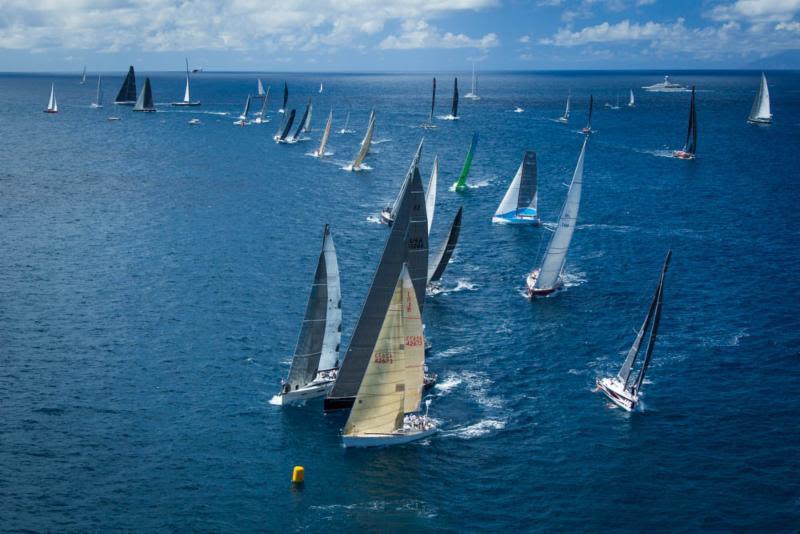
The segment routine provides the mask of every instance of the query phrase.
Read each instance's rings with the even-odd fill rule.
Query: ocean
[[[440,121],[433,132],[419,128],[429,112],[431,74],[203,73],[192,77],[192,94],[203,106],[181,110],[167,104],[183,97],[183,74],[136,72],[139,89],[150,75],[158,113],[142,114],[111,105],[124,73],[104,73],[105,108],[92,110],[96,77],[79,86],[79,74],[0,74],[0,529],[47,531],[143,530],[266,531],[759,530],[794,531],[800,523],[800,280],[798,149],[800,145],[800,72],[768,72],[775,123],[762,127],[745,123],[759,83],[759,72],[672,72],[673,82],[697,85],[698,156],[689,162],[667,157],[686,136],[689,93],[647,93],[640,88],[661,81],[663,72],[479,73],[479,101],[460,100],[460,121]],[[442,430],[428,441],[380,450],[345,450],[341,443],[342,414],[323,415],[320,401],[294,409],[269,404],[289,369],[326,223],[331,223],[342,278],[344,354],[389,231],[376,217],[394,199],[420,137],[425,136],[421,170],[426,185],[435,154],[440,162],[438,204],[430,243],[438,248],[459,205],[465,208],[460,240],[443,280],[444,292],[425,302],[424,319],[432,346],[427,365],[440,376],[429,405]],[[566,266],[564,291],[533,303],[523,296],[525,276],[539,261],[553,229],[577,160],[590,92],[597,102],[586,157],[581,211]],[[592,388],[597,377],[616,373],[643,319],[667,249],[672,249],[659,336],[637,414],[614,408]],[[490,220],[527,149],[537,151],[541,227],[494,226]],[[309,96],[313,102],[312,131],[294,145],[276,145],[278,96],[285,80],[299,115]],[[268,125],[233,126],[259,75],[273,89]],[[361,173],[341,170],[355,156],[372,108],[377,116],[374,147]],[[330,109],[338,131],[349,111],[351,135],[332,133],[324,160],[312,159]],[[465,193],[450,192],[475,131],[481,134]],[[448,113],[454,73],[438,73],[437,116]],[[289,479],[294,465],[305,466],[306,484],[293,489]],[[42,114],[54,81],[60,113]],[[557,124],[570,91],[573,114],[568,125]],[[469,89],[469,73],[458,73],[462,96]],[[637,107],[625,107],[630,88],[636,93]],[[620,96],[621,110],[606,108]]]

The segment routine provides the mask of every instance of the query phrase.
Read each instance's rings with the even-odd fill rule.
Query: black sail
[[[292,391],[311,382],[316,376],[322,350],[326,326],[328,293],[327,288],[327,270],[324,252],[324,240],[323,249],[320,253],[313,283],[307,304],[305,314],[288,377],[286,382]],[[324,231],[328,232],[327,224]]]
[[[309,100],[296,130],[293,135],[293,140],[297,140],[299,136],[305,125],[306,120],[308,116],[311,103],[310,98]]]
[[[527,208],[531,205],[536,195],[537,187],[537,168],[536,153],[532,150],[527,150],[524,155],[517,205],[517,209]]]
[[[155,111],[151,87],[149,78],[146,78],[144,86],[137,99],[133,111],[137,111],[148,112]]]
[[[279,140],[284,141],[288,135],[294,120],[296,112],[296,110],[292,109],[287,119],[283,130],[280,135]]]
[[[463,207],[462,205],[459,209],[454,219],[446,240],[440,248],[431,264],[433,268],[429,274],[429,282],[436,282],[440,280],[449,262],[456,247],[459,238]]]
[[[404,263],[408,262],[408,267],[421,308],[424,301],[424,281],[427,275],[427,222],[422,181],[417,169],[410,176],[410,183],[405,187],[396,218],[386,243],[371,285],[357,322],[344,360],[332,390],[326,398],[324,404],[325,412],[350,408],[353,403],[371,356]],[[418,291],[417,280],[422,271],[422,286]]]
[[[458,117],[458,101],[459,97],[457,77],[454,80],[454,89],[451,114],[454,117]]]
[[[690,108],[688,126],[685,144],[684,147],[684,152],[695,154],[697,147],[697,125],[695,105],[695,88],[693,85],[690,103]]]
[[[288,86],[286,82],[284,84],[283,97],[283,101],[281,109],[285,110],[288,102]]]
[[[637,394],[641,386],[651,359],[656,340],[659,327],[663,300],[663,287],[665,275],[671,258],[671,249],[667,254],[662,270],[659,282],[654,299],[656,304],[653,319],[653,324],[651,329],[645,354],[642,366],[635,382],[631,389],[633,395]]]
[[[586,128],[587,130],[591,130],[591,125],[593,109],[593,97],[594,96],[590,95],[589,103],[588,118]]]
[[[411,163],[406,176],[401,184],[401,188],[392,206],[391,212],[390,216],[392,220],[396,219],[396,214],[407,187],[412,177],[414,169],[417,168],[420,160],[424,141],[424,137],[420,142]]]
[[[128,104],[135,103],[137,99],[137,94],[134,67],[130,66],[126,77],[115,99],[115,104]]]
[[[434,76],[433,80],[432,93],[432,100],[430,114],[429,118],[429,122],[432,122],[433,120],[435,106],[436,94],[436,79]]]

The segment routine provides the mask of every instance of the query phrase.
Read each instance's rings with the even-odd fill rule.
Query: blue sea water
[[[759,81],[757,72],[673,72],[673,80],[698,86],[699,152],[693,163],[664,157],[684,144],[689,94],[646,93],[638,88],[661,80],[661,72],[597,73],[484,73],[480,78],[481,101],[461,101],[461,119],[423,132],[429,104],[430,75],[264,74],[275,96],[286,79],[298,114],[310,95],[315,103],[310,140],[286,146],[271,141],[281,116],[266,125],[233,126],[247,93],[255,91],[256,75],[204,73],[193,77],[193,95],[203,107],[138,114],[110,105],[123,73],[105,75],[106,108],[90,109],[95,86],[65,75],[0,75],[0,530],[406,531],[595,530],[795,530],[800,522],[800,284],[798,150],[800,139],[800,73],[768,72],[775,122],[766,128],[745,123]],[[427,363],[440,377],[429,408],[443,430],[428,442],[382,450],[345,450],[341,445],[342,414],[322,415],[321,402],[293,409],[268,404],[287,372],[326,223],[331,223],[342,272],[345,349],[388,233],[375,218],[396,193],[420,136],[427,140],[421,165],[425,183],[435,153],[440,159],[440,186],[432,242],[437,247],[459,205],[465,206],[461,240],[444,278],[445,292],[426,301],[425,320],[433,349]],[[536,264],[558,215],[583,139],[579,133],[590,91],[598,102],[587,152],[582,206],[566,269],[566,291],[532,303],[522,296],[525,274]],[[643,411],[629,415],[591,391],[596,377],[616,372],[645,313],[667,248],[673,248],[659,340],[646,382]],[[492,215],[527,148],[537,150],[542,228],[491,225]],[[363,173],[341,170],[355,154],[372,107],[377,111],[376,143]],[[328,160],[311,159],[330,108],[339,129],[349,109],[354,135],[331,134]],[[182,74],[150,73],[157,104],[183,97]],[[481,133],[467,193],[450,192],[474,131]],[[452,74],[441,74],[438,113],[447,114]],[[610,111],[601,104],[625,98],[630,87],[636,91],[637,107]],[[302,490],[291,490],[292,466],[305,465],[307,482]],[[570,125],[556,124],[569,90],[574,102]],[[54,80],[61,113],[42,114]]]

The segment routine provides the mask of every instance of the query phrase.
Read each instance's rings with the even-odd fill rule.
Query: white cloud
[[[669,25],[653,22],[648,22],[644,24],[632,23],[627,19],[616,24],[611,24],[604,22],[595,26],[586,27],[574,32],[567,28],[562,28],[552,37],[541,40],[541,43],[558,46],[574,46],[595,43],[638,40],[650,40],[686,31],[683,19],[678,19],[674,24]]]
[[[636,2],[636,6],[639,7],[641,6],[652,5],[656,3],[656,0],[637,0]]]
[[[800,0],[738,0],[732,3],[717,5],[707,14],[714,20],[722,21],[733,20],[747,20],[755,23],[762,22],[774,22],[791,20],[800,9]]]
[[[422,20],[416,21],[405,21],[402,25],[402,32],[398,35],[389,35],[378,45],[382,49],[398,49],[402,50],[411,49],[438,48],[475,48],[484,49],[499,46],[499,39],[495,33],[489,33],[480,38],[471,38],[462,33],[456,34],[449,32],[441,34],[437,28]]]
[[[530,42],[530,37],[529,35],[525,35],[521,37],[518,39],[519,43],[526,44]]]
[[[789,22],[780,22],[775,26],[775,30],[779,30],[793,32],[800,32],[800,22],[794,21]]]

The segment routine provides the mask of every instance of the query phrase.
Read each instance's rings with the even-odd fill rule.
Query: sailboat
[[[308,108],[308,112],[303,123],[303,132],[311,132],[311,123],[313,111],[313,105],[310,98],[309,99]]]
[[[173,106],[198,106],[202,103],[199,101],[192,101],[190,94],[190,82],[189,77],[188,58],[186,58],[186,68],[185,89],[184,96],[182,101],[172,103]]]
[[[387,307],[379,325],[380,330],[374,343],[369,347],[370,356],[358,388],[355,401],[343,431],[343,442],[346,447],[368,447],[398,445],[426,438],[438,431],[435,424],[426,414],[417,416],[422,401],[424,357],[421,314],[408,268],[403,264]]]
[[[581,132],[588,135],[592,133],[591,123],[593,110],[593,96],[590,94],[588,113],[587,125],[583,128],[582,128]]]
[[[310,112],[311,107],[311,103],[310,98],[309,100],[303,114],[293,135],[291,141],[294,142],[298,141],[300,134],[304,131],[306,126],[306,122]]]
[[[86,83],[86,67],[84,64],[80,82],[78,82],[82,85]]]
[[[567,124],[568,122],[570,113],[571,95],[572,94],[568,93],[564,115],[558,119],[558,122],[563,124]]]
[[[474,132],[471,143],[465,161],[458,179],[453,186],[454,191],[461,192],[467,188],[466,182],[471,166],[478,140],[478,132]]]
[[[464,96],[465,99],[475,100],[479,100],[480,98],[477,93],[477,81],[475,67],[475,63],[473,60],[472,66],[471,90],[466,94]]]
[[[348,129],[350,117],[350,111],[348,111],[346,117],[346,119],[344,125],[338,132],[340,134],[347,134],[354,133],[354,130],[352,130]]]
[[[138,112],[155,112],[153,97],[149,78],[145,78],[145,83],[140,93],[134,106],[133,111]]]
[[[325,150],[328,139],[330,134],[332,123],[333,118],[333,114],[332,110],[331,110],[327,121],[319,147],[313,154],[314,157],[323,158],[325,155]]]
[[[257,83],[257,97],[262,98],[266,95],[261,78],[258,78]]]
[[[359,151],[351,164],[345,168],[345,170],[356,171],[362,170],[364,160],[369,151],[371,144],[374,132],[376,116],[373,109],[370,114],[367,131],[361,143]]]
[[[630,89],[629,94],[629,101],[627,105],[629,107],[635,107],[635,100],[634,93],[632,89]]]
[[[243,126],[250,124],[251,123],[247,120],[250,107],[251,100],[251,96],[252,95],[248,94],[242,114],[238,118],[233,124]]]
[[[679,150],[673,152],[673,156],[679,159],[690,160],[695,159],[697,144],[697,123],[695,105],[695,88],[693,85],[691,92],[689,119],[685,143],[683,149]]]
[[[492,223],[531,224],[540,224],[540,219],[537,210],[538,199],[537,186],[537,169],[536,154],[534,150],[529,150],[524,153],[523,159],[508,189],[492,219]]]
[[[278,113],[285,113],[288,100],[288,86],[286,82],[284,84],[283,96],[283,100],[281,108],[278,111]]]
[[[463,206],[459,208],[446,238],[429,264],[427,292],[434,295],[441,291],[439,282],[451,258],[457,244],[460,232],[462,216]]]
[[[58,113],[58,107],[57,100],[55,94],[54,87],[54,83],[51,83],[51,91],[47,107],[44,111],[46,113],[53,114]]]
[[[601,391],[614,403],[627,411],[634,411],[639,401],[639,396],[645,375],[652,357],[660,321],[663,299],[663,287],[665,276],[671,257],[671,250],[667,252],[656,289],[647,314],[620,370],[615,377],[604,377],[596,381],[597,389]],[[642,342],[649,328],[650,332],[643,361],[635,380],[629,384],[634,364],[640,351]]]
[[[318,93],[323,93],[324,88],[323,83],[320,83],[320,84],[319,88]]]
[[[434,76],[432,86],[432,95],[431,106],[429,116],[427,122],[423,123],[422,127],[426,129],[435,129],[437,126],[433,122],[434,113],[436,96],[436,79]]]
[[[770,108],[770,102],[769,91],[767,81],[764,73],[762,72],[759,90],[754,102],[747,120],[749,123],[760,124],[770,124],[772,121],[772,116]]]
[[[409,177],[413,171],[419,164],[424,143],[424,137],[420,142],[411,163],[408,171],[401,185],[401,188],[392,206],[387,207],[382,210],[380,216],[380,222],[389,226],[392,226],[405,193],[404,189],[408,185]],[[426,193],[426,212],[428,206]],[[429,217],[428,221],[430,226],[431,219]]]
[[[419,171],[416,166],[406,179],[396,220],[393,224],[353,333],[334,387],[325,399],[324,408],[326,412],[351,408],[359,391],[369,362],[373,360],[378,338],[404,264],[411,279],[418,306],[423,309],[428,269],[428,236],[423,187]]]
[[[612,110],[618,110],[620,109],[619,100],[619,95],[617,95],[616,100],[616,104],[606,103],[605,106],[606,107]]]
[[[97,85],[95,101],[91,105],[92,108],[102,108],[103,106],[102,102],[103,98],[103,95],[101,81],[101,75],[98,74],[98,78]]]
[[[285,118],[282,124],[280,129],[273,137],[276,143],[286,143],[288,135],[295,118],[296,110],[292,109],[289,114]]]
[[[570,244],[575,228],[580,205],[585,152],[588,141],[588,136],[584,141],[567,195],[559,217],[558,225],[549,242],[542,261],[540,267],[535,269],[526,277],[527,295],[531,298],[549,295],[562,286],[561,276]]]
[[[255,114],[256,116],[254,120],[254,124],[266,124],[270,121],[267,116],[269,101],[270,86],[268,86],[262,100],[262,105],[260,111]]]
[[[120,105],[135,105],[137,98],[137,94],[134,67],[130,66],[124,81],[115,99],[115,104]]]
[[[332,386],[337,376],[342,317],[341,302],[341,292],[337,257],[329,226],[325,224],[323,242],[306,308],[305,314],[287,379],[283,381],[281,391],[274,400],[276,404],[302,403],[308,400],[325,396]]]
[[[459,97],[458,84],[457,76],[454,80],[454,87],[452,103],[451,108],[451,113],[443,118],[445,120],[458,120],[458,101]]]

